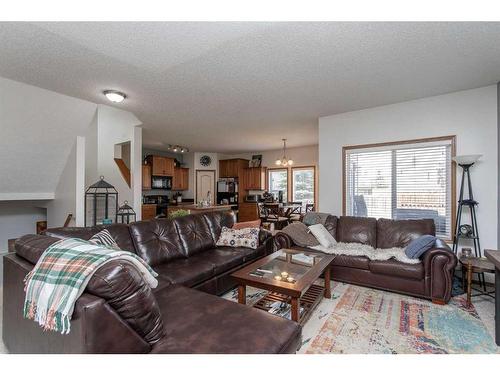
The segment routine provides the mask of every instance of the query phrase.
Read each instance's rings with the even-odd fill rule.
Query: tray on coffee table
[[[238,303],[246,304],[246,285],[269,291],[266,295],[254,304],[254,307],[267,311],[279,304],[290,304],[291,319],[303,325],[323,296],[327,298],[331,298],[330,281],[330,264],[336,256],[327,254],[302,250],[282,249],[241,269],[231,275],[238,283]],[[324,274],[325,280],[325,287],[313,283]]]

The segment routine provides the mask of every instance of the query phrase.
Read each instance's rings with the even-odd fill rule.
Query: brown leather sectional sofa
[[[331,266],[331,279],[343,282],[391,291],[429,299],[436,303],[441,304],[447,303],[451,297],[452,283],[454,270],[457,264],[457,259],[446,243],[438,239],[433,249],[429,250],[423,255],[419,264],[406,264],[395,260],[379,261],[372,261],[366,257],[341,255],[336,257]],[[340,217],[330,215],[326,221],[325,226],[338,242],[353,242],[367,244],[375,248],[405,247],[414,239],[424,234],[435,235],[435,226],[433,220],[394,220],[344,216]],[[290,237],[283,233],[278,233],[275,237],[275,243],[278,248],[297,248]]]
[[[103,228],[63,228],[47,230],[46,235],[27,235],[16,241],[16,253],[4,256],[3,339],[9,351],[15,353],[294,353],[300,344],[302,328],[294,322],[217,297],[235,286],[229,274],[272,251],[272,239],[268,232],[260,231],[260,245],[257,249],[216,247],[215,243],[223,226],[233,227],[234,214],[214,212],[187,216],[171,220],[166,219],[138,222],[128,225],[118,224],[106,227],[122,249],[135,252],[149,263],[158,273],[159,286],[153,290],[146,285],[135,269],[126,263],[111,262],[99,269],[90,281],[85,292],[77,301],[71,324],[71,332],[67,335],[44,331],[35,323],[22,317],[24,299],[23,280],[45,249],[60,238],[73,237],[88,239]]]

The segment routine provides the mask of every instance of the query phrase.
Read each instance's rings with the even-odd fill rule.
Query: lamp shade
[[[462,155],[453,157],[453,159],[457,164],[462,165],[471,165],[478,161],[482,156],[482,154],[473,154],[469,155]]]

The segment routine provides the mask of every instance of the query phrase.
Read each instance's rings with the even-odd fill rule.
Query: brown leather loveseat
[[[212,212],[173,219],[162,219],[138,222],[128,225],[117,224],[106,227],[122,249],[136,253],[149,263],[158,274],[159,286],[153,290],[146,285],[136,270],[127,263],[113,261],[99,269],[93,276],[84,293],[77,301],[71,323],[71,332],[67,335],[44,331],[35,323],[22,317],[24,299],[23,280],[45,249],[60,238],[73,237],[88,239],[103,228],[63,228],[47,230],[46,235],[26,235],[16,242],[16,253],[4,256],[3,340],[9,351],[16,353],[294,353],[300,344],[302,328],[294,322],[217,297],[235,286],[229,274],[272,251],[272,237],[265,231],[260,232],[260,246],[256,249],[216,247],[215,243],[220,234],[222,226],[232,227],[235,220],[233,213]]]
[[[406,264],[393,259],[385,261],[371,260],[362,256],[350,256],[340,255],[336,257],[331,266],[331,279],[343,282],[381,289],[429,299],[436,303],[441,304],[447,303],[451,297],[453,275],[457,262],[456,257],[445,242],[438,238],[434,248],[427,251],[421,258],[421,262],[417,264]],[[422,235],[435,235],[435,228],[434,221],[430,219],[418,220],[395,220],[345,216],[337,217],[330,214],[324,225],[338,242],[355,242],[369,245],[375,248],[405,247],[414,239]],[[292,248],[297,247],[291,238],[283,233],[279,232],[275,237],[275,243],[278,248]]]

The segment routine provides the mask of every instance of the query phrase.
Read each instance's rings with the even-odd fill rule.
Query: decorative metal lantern
[[[128,224],[132,222],[136,221],[136,214],[132,207],[128,205],[128,201],[124,201],[124,204],[118,209],[117,218],[117,223],[121,223]]]
[[[116,217],[118,209],[118,192],[113,186],[104,180],[104,176],[100,176],[100,180],[87,189],[85,195],[85,226],[93,226],[103,224],[111,224],[112,222],[116,222]]]

